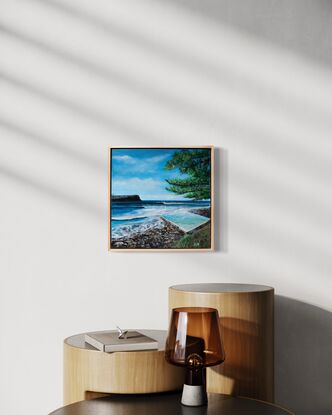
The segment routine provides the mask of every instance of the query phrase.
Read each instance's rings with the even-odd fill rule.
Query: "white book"
[[[85,334],[85,342],[91,345],[97,349],[104,352],[130,351],[149,350],[158,349],[158,341],[147,336],[137,331],[128,331],[126,338],[122,339],[118,339],[118,331],[106,331],[102,332],[93,332]]]

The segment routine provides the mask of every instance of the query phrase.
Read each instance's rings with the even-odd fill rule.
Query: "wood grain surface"
[[[64,342],[64,405],[83,400],[98,397],[104,394],[115,393],[148,393],[172,391],[182,389],[184,377],[184,369],[166,363],[164,355],[164,347],[167,331],[147,330],[139,330],[147,335],[159,341],[159,350],[122,352],[108,353],[101,352],[84,342],[84,334],[69,337]]]

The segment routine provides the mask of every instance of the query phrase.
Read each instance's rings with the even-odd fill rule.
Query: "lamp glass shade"
[[[225,355],[220,330],[219,315],[217,310],[213,308],[203,307],[180,307],[172,310],[171,318],[166,346],[165,355],[167,361],[172,364],[189,368],[207,367],[221,364],[225,359]]]

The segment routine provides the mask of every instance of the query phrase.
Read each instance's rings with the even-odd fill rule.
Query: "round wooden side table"
[[[216,308],[219,312],[222,334],[226,356],[225,363],[207,369],[207,391],[213,393],[222,393],[248,397],[273,402],[274,396],[274,291],[272,287],[250,284],[204,283],[202,284],[194,284],[176,285],[169,288],[169,310],[178,307],[196,307],[200,306]]]
[[[208,394],[209,401],[207,406],[197,407],[192,407],[184,406],[180,403],[181,397],[181,393],[163,393],[165,394],[133,395],[112,395],[108,397],[79,402],[60,408],[49,415],[154,415],[295,415],[287,410],[269,403],[248,398],[238,398],[227,395],[215,394]]]
[[[159,345],[158,350],[105,353],[97,350],[84,341],[84,334],[74,335],[64,340],[64,405],[87,399],[91,399],[111,393],[126,394],[141,394],[173,391],[182,389],[184,378],[184,369],[167,363],[164,356],[164,348],[167,335],[167,331],[153,330],[139,330],[144,334],[157,340]]]

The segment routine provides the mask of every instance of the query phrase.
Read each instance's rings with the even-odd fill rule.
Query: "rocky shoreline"
[[[190,212],[193,213],[210,218],[211,218],[211,209],[210,207],[208,208],[199,208],[191,209]]]
[[[163,221],[160,227],[153,228],[141,233],[134,234],[129,237],[124,237],[111,240],[111,249],[167,249],[174,248],[179,240],[186,234],[177,227],[168,222]],[[210,218],[211,212],[211,208],[199,208],[197,209],[191,209],[190,212],[198,214]]]
[[[148,249],[173,248],[176,244],[181,238],[185,233],[175,226],[169,223],[163,222],[161,226],[157,228],[153,228],[142,233],[133,234],[129,237],[118,238],[116,239],[112,239],[111,246],[112,249]]]

